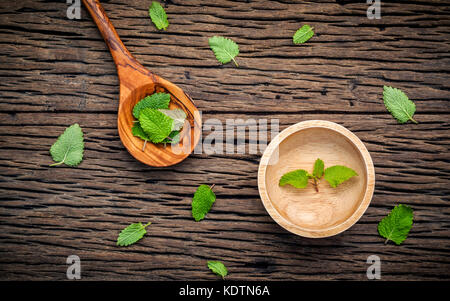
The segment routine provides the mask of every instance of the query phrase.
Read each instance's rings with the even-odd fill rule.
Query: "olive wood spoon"
[[[136,60],[125,47],[98,0],[82,0],[97,25],[111,53],[117,69],[120,86],[120,95],[118,113],[118,130],[122,143],[133,157],[146,165],[158,167],[170,166],[180,162],[190,155],[199,141],[201,132],[201,115],[191,99],[181,88],[149,71]],[[147,143],[143,150],[144,140],[134,136],[131,131],[134,121],[132,110],[135,104],[143,98],[157,92],[169,93],[171,97],[170,109],[180,108],[185,111],[187,118],[180,136],[180,144],[170,145]]]

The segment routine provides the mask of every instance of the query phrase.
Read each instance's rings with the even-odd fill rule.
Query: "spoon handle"
[[[120,65],[121,66],[125,67],[130,64],[138,66],[140,65],[134,57],[130,53],[126,48],[119,37],[114,27],[107,16],[102,6],[98,0],[83,0],[83,2],[95,22],[109,49],[116,65],[119,70]]]

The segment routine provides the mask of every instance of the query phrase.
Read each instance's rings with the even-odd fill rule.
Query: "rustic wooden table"
[[[117,131],[118,80],[112,59],[97,28],[83,6],[80,20],[68,20],[65,1],[27,0],[0,4],[0,91],[0,279],[66,280],[66,257],[73,254],[81,258],[83,280],[213,280],[218,278],[206,268],[206,260],[219,259],[226,263],[232,280],[281,280],[366,279],[367,257],[373,254],[381,257],[382,280],[450,279],[450,216],[449,203],[450,155],[449,69],[450,65],[450,1],[381,1],[381,19],[368,20],[366,1],[216,1],[211,0],[169,1],[165,6],[171,24],[167,31],[157,31],[148,17],[149,1],[103,0],[104,7],[126,46],[149,69],[175,83],[190,94],[206,119],[279,118],[281,129],[303,120],[322,119],[337,122],[354,132],[365,144],[372,156],[376,169],[376,189],[371,205],[358,223],[342,234],[324,239],[307,239],[290,234],[275,223],[265,211],[259,197],[256,177],[260,155],[217,155],[195,154],[180,164],[167,168],[152,168],[135,161],[121,144]],[[78,122],[85,132],[85,160],[76,168],[62,166],[50,168],[49,148],[64,128]],[[409,204],[415,211],[414,227],[403,245],[385,244],[377,232],[377,223],[398,203]],[[399,125],[386,110],[382,101],[383,84],[401,88],[416,103],[418,124]],[[197,224],[191,217],[190,202],[196,187],[201,183],[216,184],[217,201],[205,220]],[[239,68],[218,63],[208,46],[208,38],[214,35],[228,36],[240,45]],[[146,237],[133,246],[122,248],[115,245],[118,232],[131,222],[152,222]],[[316,36],[302,46],[294,46],[291,39],[295,30],[306,23],[315,27]]]

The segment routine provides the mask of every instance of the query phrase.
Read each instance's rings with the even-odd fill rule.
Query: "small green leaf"
[[[181,138],[180,133],[180,131],[172,131],[169,135],[169,136],[164,139],[161,143],[165,143],[175,145],[179,143]]]
[[[418,122],[415,120],[413,118],[416,108],[414,103],[409,99],[405,93],[398,89],[392,87],[384,86],[383,91],[383,97],[384,103],[387,109],[398,122],[402,124],[407,122],[409,120],[417,124]]]
[[[204,219],[205,215],[209,212],[212,206],[216,199],[215,195],[211,188],[207,185],[200,185],[197,189],[194,195],[192,202],[192,215],[197,222]]]
[[[393,209],[389,214],[389,215],[381,220],[378,225],[378,231],[380,235],[386,239],[385,243],[391,240],[399,245],[406,239],[412,226],[413,222],[413,210],[408,206],[400,204]]]
[[[344,166],[338,165],[327,168],[324,172],[324,176],[325,180],[327,180],[332,187],[335,188],[340,184],[348,180],[354,176],[357,176],[357,173],[352,169]]]
[[[141,126],[139,122],[135,122],[132,128],[132,134],[135,136],[147,141],[150,140],[148,136],[144,131]]]
[[[289,184],[297,188],[304,188],[307,186],[308,182],[308,177],[309,173],[306,170],[300,169],[284,174],[280,179],[279,182],[279,186],[284,186],[287,184]]]
[[[140,111],[145,108],[160,109],[167,109],[169,108],[170,98],[170,94],[164,93],[155,93],[151,95],[146,97],[141,100],[134,106],[133,111],[133,115],[137,120],[139,117]]]
[[[51,146],[50,151],[51,156],[56,163],[49,165],[54,166],[59,165],[64,163],[69,166],[76,166],[83,160],[84,144],[83,133],[79,125],[76,123],[65,129],[63,134],[60,135],[55,143]]]
[[[153,143],[159,143],[163,141],[172,131],[173,124],[173,120],[169,117],[157,110],[149,108],[144,108],[146,109],[142,109],[139,115],[139,121],[142,128],[149,138]]]
[[[133,244],[139,240],[147,233],[145,229],[145,228],[152,223],[149,222],[148,224],[144,225],[140,222],[138,223],[131,224],[121,231],[118,237],[117,241],[117,245],[120,246],[127,246]]]
[[[228,274],[228,273],[227,269],[223,263],[219,261],[208,261],[207,264],[208,268],[214,273],[222,277],[223,280]]]
[[[315,177],[318,179],[319,179],[323,176],[324,170],[324,161],[318,158],[315,162],[314,166],[313,175]]]
[[[164,9],[159,2],[154,1],[149,8],[149,14],[151,18],[152,21],[158,29],[159,30],[163,29],[165,30],[169,25],[169,24],[166,13]]]
[[[313,28],[308,25],[304,25],[299,29],[297,30],[293,37],[293,40],[294,44],[300,44],[304,43],[310,39],[314,34]]]
[[[183,127],[185,119],[186,119],[186,113],[181,109],[175,109],[171,110],[167,109],[160,109],[158,110],[174,120],[172,131],[178,131]]]
[[[225,64],[233,60],[233,61],[237,67],[238,65],[234,58],[239,54],[239,47],[235,42],[230,39],[220,36],[214,36],[209,39],[209,45],[213,51],[218,61]]]

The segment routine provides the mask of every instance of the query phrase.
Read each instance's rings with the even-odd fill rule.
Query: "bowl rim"
[[[372,159],[367,149],[363,143],[356,135],[346,128],[334,122],[322,120],[310,120],[300,122],[290,126],[282,131],[275,137],[274,137],[265,150],[261,158],[258,170],[258,189],[263,205],[273,220],[286,230],[303,237],[316,238],[328,237],[336,235],[348,229],[356,223],[363,215],[367,209],[373,196],[375,184],[375,171]],[[363,159],[366,170],[367,179],[366,183],[366,187],[363,198],[358,207],[349,218],[343,222],[331,227],[324,229],[311,229],[303,228],[293,223],[281,215],[275,207],[273,206],[266,189],[266,174],[268,163],[273,153],[284,140],[295,133],[312,128],[323,128],[334,131],[342,135],[350,141],[357,149]]]

